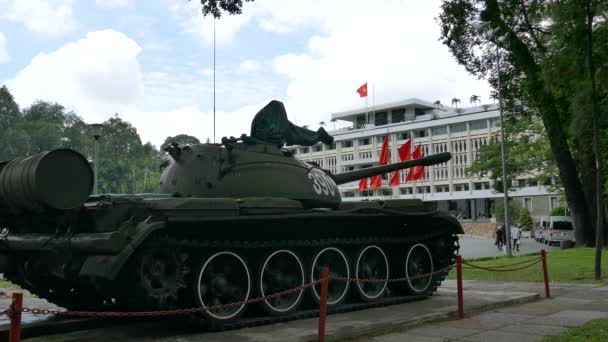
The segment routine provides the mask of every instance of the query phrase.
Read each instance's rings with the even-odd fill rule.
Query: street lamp
[[[94,168],[94,195],[98,194],[98,175],[99,153],[99,140],[102,135],[103,125],[101,124],[92,124],[88,126],[91,128],[93,136],[95,140],[95,145]]]
[[[500,46],[508,46],[508,33],[502,36],[496,37],[499,33],[499,29],[486,29],[488,24],[478,24],[474,26],[477,31],[485,34],[489,41],[496,45],[497,72],[498,82],[498,103],[501,125],[501,159],[503,191],[504,211],[504,223],[506,238],[507,255],[512,257],[510,227],[508,187],[506,168],[507,161],[506,157],[505,134],[504,117],[503,112],[501,88],[500,65]]]

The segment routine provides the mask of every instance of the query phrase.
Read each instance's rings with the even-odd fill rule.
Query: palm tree
[[[498,96],[496,92],[492,92],[490,95],[490,99],[493,100],[493,101],[495,104],[498,99]]]
[[[333,118],[332,117],[331,121],[333,124],[333,129],[336,130],[336,123],[337,119]]]
[[[437,100],[432,103],[438,107],[436,108],[442,107],[442,105],[440,101],[441,100]]]
[[[320,121],[319,124],[320,125],[318,126],[325,127],[326,124],[325,121]]]
[[[457,108],[458,108],[458,104],[462,101],[461,100],[457,98],[453,98],[451,101],[452,105],[456,107]]]
[[[476,95],[471,95],[470,99],[470,103],[474,104],[474,105],[476,109],[476,103],[479,102],[480,102],[480,96]]]

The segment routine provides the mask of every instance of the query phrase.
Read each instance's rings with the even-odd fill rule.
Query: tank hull
[[[318,279],[320,267],[327,264],[336,277],[386,279],[423,274],[453,265],[458,248],[457,235],[463,230],[455,219],[420,201],[389,201],[349,202],[336,209],[306,209],[297,201],[280,198],[251,198],[235,199],[179,198],[161,195],[144,195],[93,196],[81,210],[72,213],[86,229],[76,234],[9,234],[0,248],[4,261],[4,273],[9,280],[61,306],[71,309],[104,310],[146,310],[206,306],[254,298],[299,286]],[[330,307],[337,308],[355,303],[377,302],[405,294],[427,296],[433,293],[447,274],[447,270],[419,283],[399,283],[377,286],[361,283],[330,283]],[[319,293],[313,288],[309,288],[282,301],[263,301],[234,312],[218,312],[193,317],[215,327],[258,315],[282,316],[314,307]]]

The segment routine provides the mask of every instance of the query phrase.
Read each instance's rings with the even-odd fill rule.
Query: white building
[[[405,182],[406,171],[401,171],[401,182],[399,186],[389,187],[386,175],[381,188],[360,192],[357,181],[339,186],[344,201],[361,200],[365,198],[376,199],[418,198],[438,203],[439,208],[465,219],[487,218],[493,211],[496,202],[502,202],[503,194],[492,191],[490,179],[466,175],[465,170],[477,157],[477,150],[500,133],[499,111],[496,105],[482,105],[466,108],[457,108],[434,104],[427,101],[412,98],[401,101],[376,105],[332,114],[332,120],[349,121],[351,126],[329,132],[335,139],[332,145],[318,144],[310,147],[296,146],[287,146],[300,160],[314,162],[333,173],[338,173],[377,165],[384,137],[388,134],[391,163],[399,161],[397,149],[408,140],[412,138],[412,149],[419,144],[426,155],[442,152],[451,152],[452,158],[449,162],[425,168],[425,177],[417,182]],[[527,208],[535,219],[547,215],[550,209],[560,205],[558,196],[548,191],[547,184],[530,184],[529,179],[516,179],[517,191],[510,191],[510,196]]]

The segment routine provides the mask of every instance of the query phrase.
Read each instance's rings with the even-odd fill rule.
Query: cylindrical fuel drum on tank
[[[8,208],[19,211],[40,211],[46,209],[68,210],[78,206],[85,202],[92,190],[93,184],[93,172],[86,158],[76,151],[69,149],[57,149],[30,156],[17,158],[6,162],[0,162],[0,207]]]

